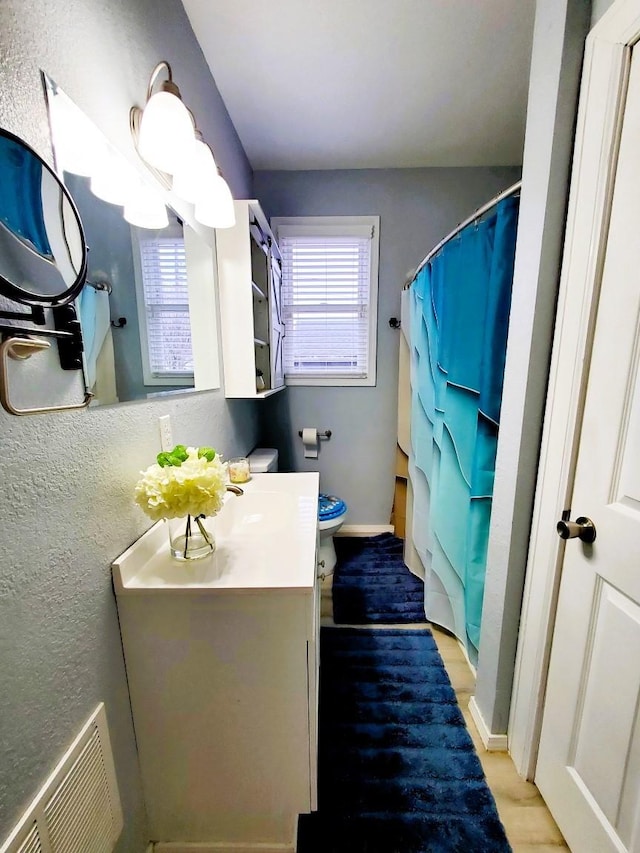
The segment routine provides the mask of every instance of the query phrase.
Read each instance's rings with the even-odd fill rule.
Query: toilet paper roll
[[[302,438],[304,450],[304,458],[318,458],[318,436],[317,429],[313,428],[303,428],[302,433]]]

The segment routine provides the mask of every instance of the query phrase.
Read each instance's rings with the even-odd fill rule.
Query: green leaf
[[[208,447],[202,447],[198,449],[198,458],[204,458],[209,462],[213,461],[216,455],[216,451],[212,448]]]
[[[157,464],[162,468],[170,466],[172,464],[170,460],[170,455],[167,451],[163,451],[158,454],[156,458]]]
[[[170,454],[172,457],[177,458],[180,462],[188,460],[188,455],[187,448],[183,445],[176,445]]]

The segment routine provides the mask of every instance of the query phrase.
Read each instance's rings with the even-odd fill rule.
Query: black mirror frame
[[[75,203],[68,190],[60,178],[47,162],[30,146],[19,137],[6,129],[0,128],[0,136],[5,137],[19,144],[32,154],[53,177],[60,187],[67,201],[70,205],[79,228],[81,242],[83,249],[81,268],[74,283],[65,291],[52,297],[44,296],[36,296],[11,282],[0,274],[0,293],[13,301],[33,307],[44,307],[55,308],[66,305],[76,299],[85,284],[87,273],[87,248],[83,226]],[[7,312],[2,312],[3,316],[7,316]],[[23,319],[24,315],[16,315]]]

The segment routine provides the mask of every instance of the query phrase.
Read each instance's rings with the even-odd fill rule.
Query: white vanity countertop
[[[168,528],[164,521],[157,522],[112,564],[116,595],[180,592],[212,594],[252,592],[275,590],[305,593],[313,589],[316,578],[316,552],[319,473],[271,473],[253,475],[249,482],[240,485],[245,493],[238,497],[228,491],[223,509],[214,520],[216,550],[212,557],[190,562],[177,561],[170,556]]]

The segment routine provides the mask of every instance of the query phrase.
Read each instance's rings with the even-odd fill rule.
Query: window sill
[[[337,377],[333,376],[311,377],[303,377],[287,376],[284,383],[288,386],[311,386],[316,387],[320,386],[329,387],[373,387],[377,384],[375,376],[361,378]]]

